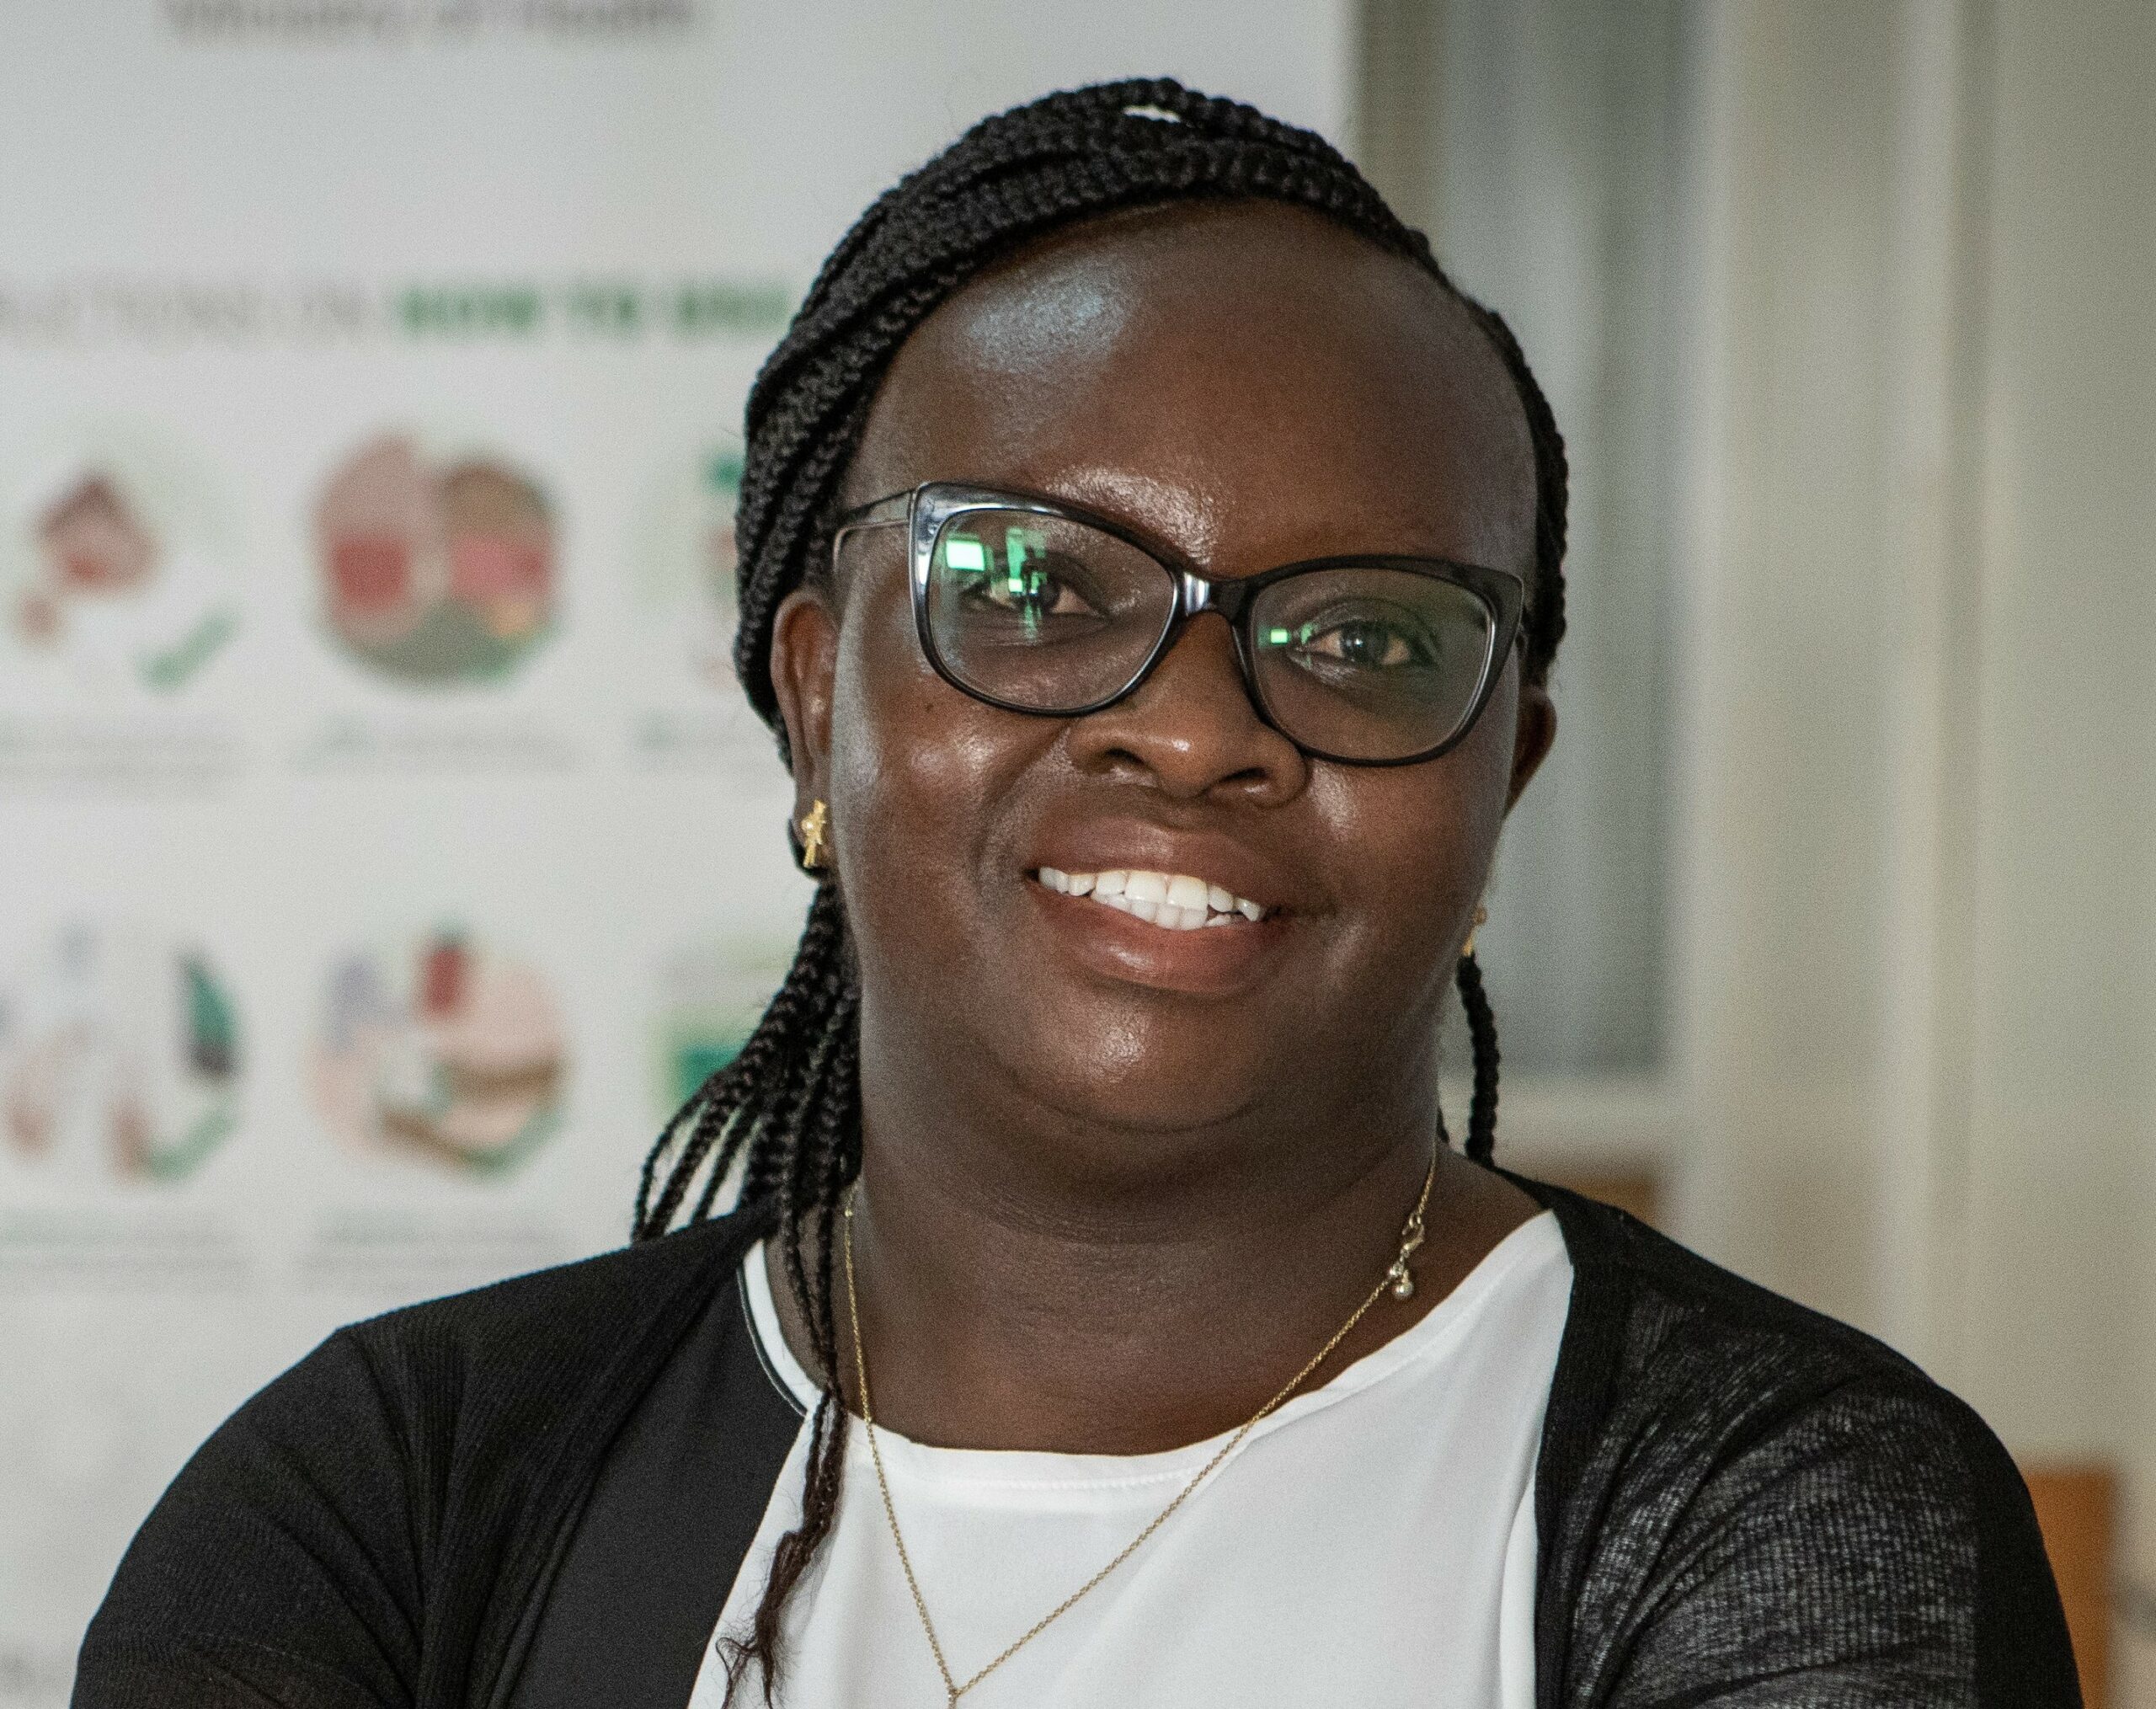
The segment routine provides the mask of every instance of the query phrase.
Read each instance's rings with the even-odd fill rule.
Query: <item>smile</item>
[[[1151,871],[1117,869],[1090,873],[1072,873],[1044,866],[1034,874],[1042,886],[1060,894],[1086,898],[1166,929],[1186,931],[1258,921],[1270,911],[1263,905],[1237,895],[1221,886],[1191,875]]]

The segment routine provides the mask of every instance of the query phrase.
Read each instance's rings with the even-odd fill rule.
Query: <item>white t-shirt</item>
[[[1536,1542],[1533,1495],[1539,1437],[1571,1295],[1572,1270],[1556,1219],[1545,1211],[1513,1231],[1417,1324],[1265,1419],[1170,1521],[1102,1584],[960,1700],[965,1709],[1239,1709],[1321,1705],[1389,1709],[1533,1709]],[[963,1682],[1124,1548],[1226,1439],[1134,1456],[939,1449],[878,1431],[899,1524],[953,1674]],[[788,1605],[781,1702],[790,1709],[942,1709],[947,1699],[902,1573],[883,1509],[864,1430],[855,1422],[835,1526]],[[761,1596],[776,1541],[798,1523],[808,1433],[804,1420],[705,1654],[691,1709],[720,1709],[727,1680],[717,1638],[744,1631]],[[801,1407],[813,1408],[818,1392],[783,1342],[760,1245],[745,1259],[744,1297],[766,1364]],[[760,1681],[750,1680],[736,1703],[760,1703]]]

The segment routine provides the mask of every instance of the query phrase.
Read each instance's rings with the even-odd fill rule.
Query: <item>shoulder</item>
[[[1524,1183],[1557,1216],[1578,1281],[1568,1347],[1577,1380],[1597,1376],[1610,1406],[1629,1411],[1647,1398],[1667,1414],[1726,1411],[1751,1418],[1849,1392],[1880,1397],[1898,1397],[1940,1422],[1977,1423],[1974,1413],[1906,1358],[1870,1335],[1784,1297],[1706,1259],[1620,1211],[1545,1183]]]
[[[333,1494],[356,1479],[379,1484],[396,1471],[395,1499],[423,1536],[437,1525],[475,1535],[475,1513],[538,1514],[583,1462],[595,1461],[673,1350],[729,1280],[740,1256],[761,1231],[742,1218],[723,1218],[643,1243],[390,1312],[343,1328],[247,1404],[205,1446],[201,1459],[290,1461],[306,1466],[309,1487]]]
[[[1972,1409],[1877,1339],[1740,1278],[1616,1211],[1550,1187],[1529,1188],[1556,1213],[1575,1265],[1575,1295],[1545,1438],[1544,1541],[1569,1602],[1573,1665],[1624,1665],[1634,1685],[1698,1689],[1720,1664],[1831,1673],[1857,1701],[2063,1702],[2072,1669],[2062,1619],[2025,1487],[2007,1453]],[[2036,1696],[1998,1696],[1996,1684],[2020,1669],[2049,1684]],[[1636,1610],[1652,1606],[1657,1621],[1641,1627]]]
[[[345,1327],[327,1345],[365,1365],[387,1394],[419,1411],[504,1407],[602,1382],[606,1372],[650,1354],[652,1341],[668,1342],[707,1300],[762,1230],[744,1218],[727,1216],[659,1239],[407,1307]]]
[[[728,1218],[648,1243],[396,1311],[341,1330],[244,1405],[195,1453],[138,1532],[86,1637],[78,1669],[77,1704],[412,1701],[425,1635],[428,1671],[487,1670],[525,1585],[538,1573],[616,1433],[760,1229]]]

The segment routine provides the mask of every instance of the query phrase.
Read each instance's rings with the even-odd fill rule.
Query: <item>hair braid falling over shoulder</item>
[[[1460,300],[1494,345],[1519,397],[1530,435],[1536,489],[1535,561],[1524,624],[1526,673],[1543,678],[1565,630],[1566,451],[1548,403],[1502,318],[1458,291],[1436,264],[1424,236],[1403,224],[1358,170],[1324,139],[1232,101],[1202,95],[1170,80],[1132,80],[1059,93],[988,119],[878,198],[830,254],[750,392],[739,513],[737,671],[750,701],[786,749],[769,675],[774,614],[788,592],[822,574],[840,489],[878,388],[900,344],[936,307],[1001,256],[1050,232],[1127,209],[1182,201],[1262,199],[1310,209],[1422,269]],[[849,1417],[837,1389],[836,1208],[859,1167],[858,991],[844,910],[829,874],[817,890],[792,966],[746,1045],[669,1124],[645,1162],[638,1192],[634,1236],[650,1240],[718,1210],[731,1183],[740,1210],[767,1226],[827,1390],[814,1416],[801,1525],[782,1541],[750,1631],[727,1643],[730,1699],[755,1669],[769,1701],[781,1669],[783,1610],[835,1518]],[[1476,1082],[1465,1151],[1486,1162],[1493,1142],[1497,1057],[1495,1032],[1478,969],[1464,958],[1458,980],[1473,1039]]]

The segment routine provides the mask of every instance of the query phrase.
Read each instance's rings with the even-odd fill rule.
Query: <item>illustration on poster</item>
[[[412,684],[436,685],[497,680],[510,673],[552,632],[558,569],[553,508],[532,478],[492,454],[430,455],[409,435],[389,433],[369,441],[337,466],[323,489],[314,515],[327,622],[347,649],[379,671]]]
[[[58,680],[95,696],[126,684],[162,696],[185,687],[224,649],[239,627],[237,609],[227,584],[232,550],[219,520],[220,498],[195,458],[152,428],[72,433],[6,477],[5,515],[0,515],[0,643],[14,658],[22,682],[34,689]]]
[[[538,973],[525,963],[483,948],[461,929],[444,928],[426,935],[400,953],[357,952],[339,960],[328,978],[323,1031],[313,1056],[312,1082],[317,1111],[331,1131],[357,1151],[419,1157],[467,1175],[498,1178],[515,1172],[559,1126],[566,1071],[564,1040],[555,1002]]]
[[[732,651],[737,624],[735,515],[743,463],[739,446],[721,443],[669,464],[646,498],[634,549],[646,617],[654,628],[664,633],[667,649],[686,658],[691,676],[700,686],[736,694]]]
[[[141,932],[77,921],[64,927],[7,972],[0,992],[0,1151],[46,1178],[83,1184],[115,1178],[175,1182],[192,1174],[237,1125],[240,1052],[235,1005],[203,955]]]

